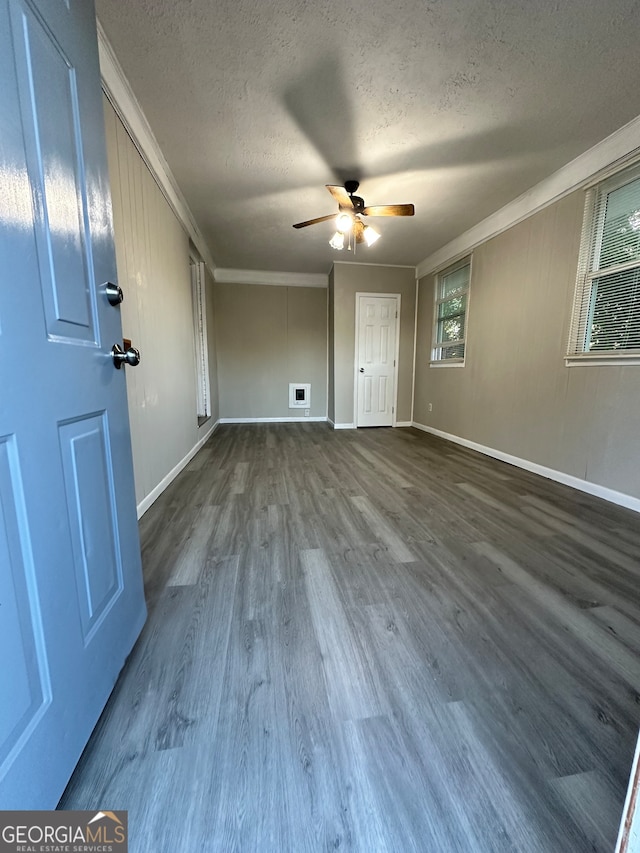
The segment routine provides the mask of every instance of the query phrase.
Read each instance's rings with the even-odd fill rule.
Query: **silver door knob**
[[[131,346],[125,352],[117,342],[112,346],[111,355],[116,369],[120,369],[123,364],[124,364],[134,367],[140,363],[140,354],[139,350]]]
[[[105,290],[108,301],[114,307],[123,302],[124,296],[122,289],[118,285],[108,281],[105,286]]]

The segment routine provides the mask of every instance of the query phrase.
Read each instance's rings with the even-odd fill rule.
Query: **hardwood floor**
[[[198,851],[301,853],[332,850],[440,853],[576,853],[613,851],[640,719],[640,520],[636,514],[412,429],[333,431],[323,424],[223,426],[140,520],[149,618],[59,807],[128,809],[132,853]]]

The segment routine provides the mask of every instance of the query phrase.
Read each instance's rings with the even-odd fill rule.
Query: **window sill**
[[[565,367],[603,366],[640,365],[640,354],[636,352],[628,354],[616,353],[607,354],[603,353],[594,354],[592,353],[587,353],[576,355],[565,356]]]
[[[430,368],[453,367],[461,368],[465,366],[464,360],[459,360],[449,359],[447,360],[431,361],[429,365]]]

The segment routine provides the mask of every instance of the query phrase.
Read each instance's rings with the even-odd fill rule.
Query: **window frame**
[[[191,257],[190,264],[192,299],[192,307],[195,375],[196,389],[196,416],[198,427],[202,426],[211,416],[211,402],[207,322],[206,309],[206,281],[205,266],[203,262]]]
[[[468,339],[468,321],[473,260],[472,254],[468,254],[436,273],[434,283],[434,301],[430,367],[464,367],[466,362]],[[444,277],[468,266],[469,272],[466,288],[463,292],[466,296],[466,305],[464,313],[464,320],[463,337],[456,341],[448,342],[438,340],[440,320],[439,315],[439,306],[455,297],[445,297],[441,296]],[[442,358],[442,350],[447,346],[460,346],[464,346],[464,354],[462,358]]]
[[[620,169],[586,188],[584,210],[576,279],[565,362],[568,367],[590,365],[596,366],[630,364],[640,365],[640,349],[620,350],[615,349],[590,351],[586,348],[595,302],[594,282],[603,277],[603,269],[599,266],[606,216],[606,204],[603,200],[611,193],[640,178],[640,161]],[[640,269],[640,259],[604,268],[606,277],[633,269]]]

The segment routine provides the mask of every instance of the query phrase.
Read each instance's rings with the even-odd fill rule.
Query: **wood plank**
[[[324,424],[223,425],[142,518],[140,525],[150,617],[60,804],[64,808],[96,808],[96,803],[129,809],[133,849],[236,851],[460,851],[478,853],[606,853],[613,849],[640,720],[640,536],[636,514],[412,429],[333,431]]]

